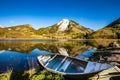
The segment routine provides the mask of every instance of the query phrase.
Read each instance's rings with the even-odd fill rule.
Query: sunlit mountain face
[[[27,24],[14,26],[8,27],[2,27],[4,26],[0,25],[0,38],[3,39],[119,39],[120,37],[120,18],[118,18],[118,19],[112,22],[103,28],[100,29],[96,31],[94,31],[91,29],[81,25],[74,21],[73,20],[63,19],[59,22],[54,24],[51,26],[47,26],[43,28],[39,28],[38,30],[35,30],[31,24]]]
[[[118,18],[118,19],[112,22],[103,28],[96,31],[92,33],[89,37],[89,38],[100,39],[120,39],[120,18]]]
[[[22,39],[20,38],[24,39],[28,38],[27,39],[35,38],[40,39],[85,39],[89,36],[87,35],[93,32],[93,30],[85,27],[72,20],[64,19],[62,20],[61,21],[57,23],[52,25],[53,26],[47,26],[43,28],[39,28],[38,30],[35,30],[31,24],[17,25],[16,26],[4,27],[1,25],[0,26],[0,35],[1,39]]]
[[[46,38],[59,39],[84,39],[87,37],[85,36],[93,32],[93,30],[85,27],[72,20],[64,19],[61,20],[61,21],[51,26],[44,28],[40,28],[37,33],[46,37]]]

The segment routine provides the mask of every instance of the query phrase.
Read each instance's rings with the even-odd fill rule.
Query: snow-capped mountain
[[[78,32],[83,33],[89,33],[90,31],[90,34],[93,30],[87,28],[79,24],[74,21],[66,19],[61,20],[58,24],[57,22],[58,29],[57,30],[58,33],[63,32],[72,33],[70,32],[75,32],[80,33]]]
[[[63,31],[67,30],[70,22],[68,19],[64,19],[58,23],[56,24],[59,26],[58,31]]]
[[[85,37],[85,35],[93,32],[94,31],[90,29],[83,26],[79,24],[74,21],[66,19],[62,19],[61,21],[51,26],[44,28],[40,28],[38,31],[39,34],[42,35],[49,37],[52,37],[52,39],[54,35],[54,38],[59,38],[57,37],[64,38],[62,37],[67,38],[69,38],[67,37],[71,38],[75,37],[74,38],[82,37],[82,39],[84,35]]]

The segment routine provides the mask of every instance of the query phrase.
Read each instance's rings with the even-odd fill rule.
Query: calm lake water
[[[109,44],[113,42],[115,40],[81,40],[69,41],[65,41],[59,40],[61,41],[55,40],[0,40],[0,73],[7,72],[5,71],[11,70],[15,71],[26,70],[33,69],[33,67],[36,71],[40,71],[41,70],[41,66],[38,64],[37,60],[37,56],[45,54],[54,54],[52,53],[58,54],[62,54],[70,56],[75,57],[83,53],[84,52],[93,48],[100,48],[102,45],[102,47],[106,47],[110,45]]]

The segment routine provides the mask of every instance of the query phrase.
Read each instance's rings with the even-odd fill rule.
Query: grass
[[[30,78],[34,73],[35,75],[35,70],[33,69],[29,70],[23,71],[15,71],[17,72],[10,70],[7,71],[7,72],[0,74],[0,80],[30,80]]]
[[[0,80],[10,80],[10,75],[11,77],[12,70],[10,70],[5,73],[0,74]]]
[[[9,70],[5,73],[0,74],[0,80],[65,80],[63,76],[59,74],[53,74],[45,70],[41,71],[42,72],[35,73],[35,70],[33,69],[29,70],[23,71],[18,71],[14,72],[11,70]]]
[[[60,74],[52,74],[52,73],[45,70],[44,70],[41,72],[33,75],[30,80],[65,80],[63,76]]]

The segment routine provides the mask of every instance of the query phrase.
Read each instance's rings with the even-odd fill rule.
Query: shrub
[[[65,80],[63,76],[60,74],[54,74],[49,72],[45,70],[44,70],[41,72],[33,75],[30,80]]]

